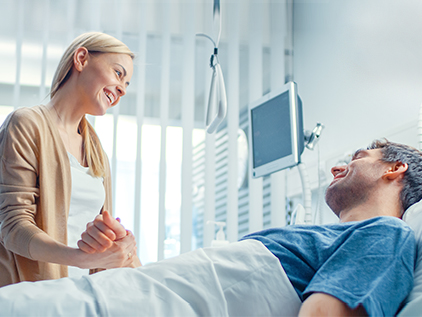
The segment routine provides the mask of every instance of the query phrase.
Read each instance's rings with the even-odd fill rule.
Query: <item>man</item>
[[[357,151],[348,165],[331,168],[334,179],[327,189],[326,196],[327,204],[340,219],[340,223],[321,226],[289,226],[277,229],[269,229],[246,236],[241,241],[222,248],[205,248],[137,269],[115,269],[95,274],[82,281],[66,279],[11,286],[0,289],[0,315],[18,311],[19,303],[28,303],[30,297],[47,316],[47,309],[55,302],[62,305],[50,314],[59,313],[73,301],[86,309],[78,313],[107,315],[115,313],[145,315],[266,315],[336,316],[359,315],[394,315],[412,287],[415,250],[414,234],[400,218],[408,207],[422,198],[422,153],[410,147],[386,141],[376,141],[366,150]],[[107,239],[108,233],[121,229],[118,222],[100,217],[89,226],[80,243],[93,253],[111,242]],[[129,276],[128,280],[123,281],[123,276]]]
[[[412,287],[412,276],[414,256],[414,238],[404,223],[399,219],[410,205],[420,200],[422,193],[422,155],[416,149],[386,141],[376,141],[366,150],[358,150],[348,165],[335,167],[331,170],[334,177],[326,192],[326,202],[341,221],[337,225],[288,228],[279,230],[271,229],[247,236],[261,241],[277,256],[299,295],[304,301],[300,311],[300,315],[324,315],[343,316],[356,314],[385,315],[393,315]]]

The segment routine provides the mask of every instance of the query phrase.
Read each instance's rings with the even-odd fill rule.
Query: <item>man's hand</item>
[[[103,252],[112,246],[114,241],[122,240],[128,233],[125,228],[121,225],[119,221],[113,218],[108,211],[103,211],[103,213],[99,215],[91,222],[87,223],[86,231],[82,233],[81,238],[78,242],[78,246],[83,252],[90,253]]]
[[[356,309],[352,309],[343,302],[336,298],[330,295],[323,293],[314,293],[307,298],[303,303],[299,312],[299,317],[308,316],[367,316],[366,310],[362,306],[358,306]]]

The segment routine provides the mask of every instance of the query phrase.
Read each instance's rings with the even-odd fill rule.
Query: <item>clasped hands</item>
[[[104,211],[99,215],[93,221],[88,223],[86,227],[86,231],[82,233],[81,238],[78,242],[79,249],[99,259],[101,264],[100,268],[131,267],[135,267],[142,266],[136,253],[136,243],[134,235],[130,231],[126,230],[119,220],[112,217],[109,212]]]

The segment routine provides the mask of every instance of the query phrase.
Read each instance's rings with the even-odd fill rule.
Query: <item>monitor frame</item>
[[[302,102],[298,95],[297,86],[296,82],[288,82],[279,89],[268,93],[257,100],[249,104],[249,155],[250,175],[254,178],[258,178],[284,169],[293,167],[297,165],[301,162],[301,155],[303,152],[305,145],[303,125]],[[265,105],[270,101],[286,93],[288,91],[289,101],[290,127],[291,141],[291,153],[287,155],[255,167],[254,146],[254,142],[253,133],[254,129],[252,116],[257,115],[253,113],[257,108]]]

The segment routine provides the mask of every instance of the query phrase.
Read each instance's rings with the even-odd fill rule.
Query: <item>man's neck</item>
[[[371,203],[367,202],[357,206],[350,209],[342,210],[339,215],[340,222],[361,221],[377,217],[384,216],[391,216],[401,218],[401,209],[399,205],[389,204],[381,203],[383,204],[375,203]]]

